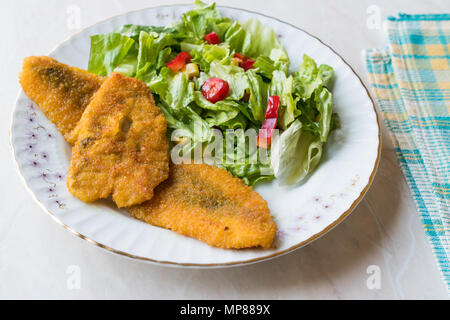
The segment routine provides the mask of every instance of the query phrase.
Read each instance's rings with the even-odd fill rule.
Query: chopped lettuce
[[[274,70],[270,90],[270,95],[276,95],[280,96],[280,111],[281,117],[279,118],[279,122],[281,129],[286,129],[295,119],[295,114],[294,114],[296,107],[294,99],[292,94],[293,90],[293,76],[286,77],[286,74],[282,71]]]
[[[219,165],[229,171],[234,175],[242,179],[246,184],[250,185],[254,185],[257,183],[265,181],[269,181],[274,179],[273,171],[269,165],[264,165],[260,163],[253,164],[251,163],[246,163],[242,164],[227,165],[225,164]]]
[[[129,24],[116,29],[114,32],[118,33],[138,41],[140,36],[140,32],[145,32],[151,34],[165,34],[169,33],[176,38],[183,37],[177,31],[176,29],[168,27],[153,26],[133,25]]]
[[[150,34],[144,31],[141,31],[139,37],[139,46],[137,66],[138,72],[144,68],[152,68],[157,69],[163,66],[171,52],[170,46],[178,43],[170,34],[164,33],[159,34],[153,33]]]
[[[166,77],[162,81],[161,88],[165,91],[161,91],[160,97],[163,101],[171,110],[174,114],[178,114],[183,112],[194,100],[194,83],[189,80],[183,73],[178,73],[173,76],[168,68],[164,68],[165,73]],[[150,88],[152,88],[152,84],[150,84]]]
[[[137,69],[137,55],[138,49],[135,44],[134,44],[125,56],[121,61],[114,69],[115,72],[119,72],[125,75],[130,77],[134,77],[136,75]]]
[[[239,108],[237,103],[232,99],[227,98],[214,104],[210,102],[204,98],[202,92],[196,91],[194,95],[195,102],[200,108],[204,109],[205,119],[211,126],[220,126],[235,118],[239,113]]]
[[[243,54],[249,57],[256,58],[262,55],[270,57],[273,61],[288,61],[288,56],[273,29],[265,25],[255,18],[253,18],[243,23],[242,22],[242,27],[246,32],[242,47],[242,54]]]
[[[156,101],[166,116],[169,137],[176,136],[171,142],[172,154],[184,153],[189,160],[193,152],[207,151],[212,142],[222,145],[216,150],[213,158],[221,160],[215,163],[228,170],[249,185],[277,178],[282,184],[292,184],[302,180],[316,168],[321,158],[323,145],[331,131],[339,127],[339,118],[333,111],[331,88],[334,72],[329,65],[319,65],[310,57],[305,54],[298,72],[289,73],[289,58],[275,32],[268,26],[255,19],[236,21],[222,16],[214,3],[205,4],[197,0],[192,10],[183,14],[179,22],[166,26],[124,25],[110,33],[92,36],[88,71],[104,76],[116,71],[147,83]],[[268,150],[251,145],[243,133],[250,129],[257,132],[264,122],[269,95],[278,95],[280,99],[277,127],[282,133],[272,139],[272,148]],[[225,99],[212,104],[202,95],[202,87],[205,81],[213,77],[223,79],[229,84],[229,92]],[[166,65],[182,51],[188,51],[200,72],[194,75],[171,71]],[[236,52],[256,61],[252,69],[244,70],[235,58]],[[222,43],[216,45],[207,43],[203,37],[212,31],[216,32]],[[238,143],[226,134],[230,128],[239,133],[237,139],[244,139],[244,143]],[[225,153],[226,146],[235,152],[231,155]]]
[[[127,54],[134,44],[134,40],[126,36],[116,33],[111,33],[103,35],[95,35],[91,37],[91,48],[88,68],[90,72],[104,76],[110,74],[124,59]]]
[[[242,179],[247,185],[253,185],[259,182],[272,180],[274,178],[273,171],[270,162],[270,158],[264,151],[261,156],[260,150],[250,143],[250,140],[246,140],[246,135],[244,130],[236,130],[232,132],[226,131],[225,134],[224,144],[223,161],[220,166],[230,171],[234,175]],[[227,146],[235,146],[237,150],[230,156],[226,151]]]
[[[319,118],[319,127],[318,129],[321,141],[326,142],[328,134],[329,134],[331,126],[332,110],[332,96],[330,92],[327,88],[323,87],[321,90],[316,92],[314,98],[318,110],[320,115]]]
[[[325,65],[320,65],[319,68],[319,77],[321,78],[323,86],[328,87],[330,87],[334,75],[334,71],[331,66]]]
[[[299,120],[295,120],[288,129],[281,134],[273,143],[272,150],[271,161],[275,177],[279,180],[281,184],[295,184],[303,179],[316,168],[320,161],[322,153],[322,143],[319,138],[307,131],[302,130],[302,125]]]
[[[224,41],[229,44],[231,48],[237,52],[242,52],[243,43],[246,36],[246,32],[237,21],[234,21],[226,32],[224,36]]]
[[[229,93],[229,97],[237,101],[241,100],[244,96],[245,92],[249,87],[249,82],[246,74],[243,69],[237,66],[231,65],[224,65],[214,61],[211,65],[209,75],[211,77],[217,77],[225,80],[228,82],[230,89]]]
[[[332,68],[327,65],[321,65],[319,68],[312,58],[305,54],[303,57],[303,61],[298,72],[296,73],[295,78],[295,87],[297,92],[301,98],[305,99],[309,99],[314,92],[320,88],[320,86],[329,86],[334,73]]]
[[[287,73],[287,65],[284,61],[279,61],[275,62],[270,58],[266,56],[259,56],[256,60],[254,66],[261,75],[270,80],[272,79],[274,71],[279,70],[284,72]]]
[[[269,85],[265,82],[261,76],[257,74],[254,70],[248,70],[247,72],[249,87],[250,96],[248,105],[255,120],[260,123],[264,122],[265,112],[267,107],[268,95],[268,91]]]
[[[186,51],[190,53],[193,58],[192,62],[198,64],[201,70],[208,71],[212,62],[214,61],[220,63],[229,63],[230,59],[230,53],[229,46],[225,43],[219,45],[201,44],[194,44],[187,42],[182,42],[180,45],[182,51]]]
[[[222,18],[220,14],[216,9],[216,6],[214,2],[210,4],[205,4],[198,0],[194,3],[196,4],[194,9],[183,14],[181,22],[174,26],[181,33],[185,34],[186,38],[194,40],[202,40],[207,32],[215,31],[219,36],[223,36],[224,32],[231,26],[231,20],[226,18]]]

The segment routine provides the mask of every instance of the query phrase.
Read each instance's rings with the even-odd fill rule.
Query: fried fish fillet
[[[59,62],[52,58],[45,56],[40,57],[29,57],[25,58],[22,71],[19,78],[22,87],[27,96],[36,103],[50,121],[56,125],[58,129],[69,142],[73,144],[75,142],[71,135],[72,131],[80,119],[95,92],[99,89],[105,78],[90,73],[84,70],[66,65]]]
[[[266,201],[250,187],[227,171],[223,169],[205,164],[182,164],[180,165],[171,165],[169,178],[156,188],[154,198],[140,205],[127,208],[128,212],[134,217],[153,225],[173,230],[181,234],[195,238],[205,242],[210,245],[222,248],[244,248],[260,246],[267,249],[272,245],[277,228],[270,214]]]
[[[118,207],[125,207],[141,203],[152,198],[154,188],[167,178],[169,173],[168,146],[168,141],[166,137],[166,120],[160,108],[156,106],[151,93],[146,84],[136,79],[123,76],[119,73],[112,73],[110,77],[106,79],[101,87],[95,94],[76,127],[73,136],[76,142],[72,150],[72,157],[68,175],[67,184],[69,190],[73,195],[86,202],[91,202],[111,195]]]

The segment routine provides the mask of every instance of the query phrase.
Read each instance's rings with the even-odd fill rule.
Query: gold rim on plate
[[[358,198],[354,200],[349,209],[342,213],[339,218],[329,225],[324,229],[305,240],[284,250],[265,256],[247,260],[222,263],[208,264],[184,263],[180,263],[169,261],[162,261],[134,255],[107,246],[79,233],[63,223],[38,200],[33,192],[29,187],[24,177],[21,173],[12,141],[12,129],[14,113],[21,90],[17,96],[11,117],[9,134],[10,136],[10,145],[12,149],[14,161],[18,172],[26,188],[37,203],[51,218],[63,227],[80,238],[89,242],[112,253],[132,259],[149,263],[175,267],[193,267],[198,268],[240,266],[268,260],[287,254],[311,243],[325,234],[342,222],[355,208],[366,194],[372,183],[379,164],[381,152],[381,130],[378,115],[376,111],[374,102],[368,90],[359,76],[346,60],[332,48],[317,37],[302,29],[296,26],[273,17],[250,10],[226,6],[217,6],[217,8],[225,8],[243,11],[253,14],[257,14],[290,26],[304,33],[317,40],[323,45],[327,47],[343,61],[350,69],[360,82],[372,104],[373,109],[376,118],[378,130],[378,142],[377,157],[368,182],[361,192]],[[131,11],[108,18],[85,28],[67,38],[50,51],[49,55],[62,45],[81,33],[94,26],[107,21],[118,17],[145,10],[160,8],[166,8],[182,6],[189,6],[184,4],[176,4],[172,5],[167,5],[151,7]]]

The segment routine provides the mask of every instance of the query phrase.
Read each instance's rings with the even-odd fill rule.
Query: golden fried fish
[[[73,195],[86,202],[91,202],[111,195],[118,207],[125,207],[141,203],[152,198],[154,188],[168,177],[169,171],[168,148],[168,141],[166,137],[166,120],[160,109],[156,106],[151,93],[146,84],[136,79],[126,77],[118,73],[112,73],[110,77],[106,79],[101,87],[95,94],[76,127],[73,136],[76,142],[72,150],[72,157],[68,175],[67,185],[69,190]]]
[[[210,245],[222,248],[244,248],[260,246],[267,249],[272,245],[277,227],[271,217],[266,201],[250,187],[227,171],[223,169],[205,164],[183,164],[181,165],[171,165],[169,178],[156,188],[154,198],[140,205],[127,208],[128,212],[134,217],[153,225],[173,230],[181,234],[195,238],[205,242]]]
[[[40,57],[29,57],[25,58],[22,71],[19,78],[22,87],[27,96],[35,102],[51,122],[55,124],[58,129],[69,142],[73,144],[75,142],[71,135],[72,131],[81,117],[95,92],[99,89],[105,78],[90,73],[84,70],[66,65],[59,62],[52,58],[45,56]]]

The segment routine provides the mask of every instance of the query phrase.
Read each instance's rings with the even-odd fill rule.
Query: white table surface
[[[341,225],[310,245],[280,258],[248,266],[224,269],[202,270],[171,268],[144,264],[111,254],[73,235],[61,227],[42,211],[25,189],[16,171],[9,142],[9,129],[11,113],[19,86],[17,79],[23,58],[30,55],[45,55],[59,43],[77,31],[72,14],[80,9],[80,28],[128,11],[158,5],[178,3],[185,0],[69,0],[16,0],[0,2],[1,60],[0,96],[2,100],[0,111],[0,200],[0,298],[47,298],[202,299],[355,299],[390,299],[429,298],[448,299],[447,294],[414,204],[396,160],[387,130],[383,125],[383,149],[379,168],[373,184],[366,196],[355,210]],[[378,11],[384,16],[400,12],[415,13],[437,13],[450,12],[450,2],[445,0],[413,1],[409,0],[317,1],[280,0],[276,1],[219,0],[217,4],[249,9],[273,16],[300,27],[317,36],[332,47],[350,63],[367,84],[362,53],[363,48],[384,46],[382,30],[367,27],[367,20],[373,27],[373,13]],[[369,289],[367,268],[373,264],[379,267],[382,287]],[[72,265],[80,271],[80,289],[67,285]]]

